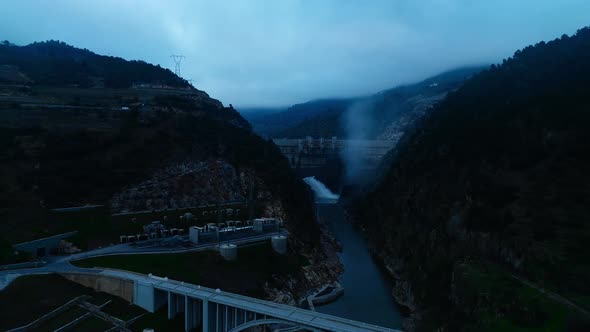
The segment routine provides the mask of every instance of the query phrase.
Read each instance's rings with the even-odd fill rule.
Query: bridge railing
[[[77,268],[72,266],[72,270],[60,271],[64,273],[70,273],[109,276],[141,283],[163,291],[176,292],[193,298],[236,308],[247,311],[280,319],[307,326],[334,331],[348,331],[350,327],[357,331],[384,331],[397,332],[398,330],[374,325],[349,319],[325,314],[287,305],[254,298],[242,295],[171,279],[166,280],[161,277],[152,277],[140,273],[117,269],[105,268]]]
[[[336,316],[321,313],[300,308],[273,302],[215,289],[210,288],[203,286],[186,283],[171,279],[167,281],[163,281],[142,275],[151,280],[156,288],[159,284],[168,283],[210,293],[206,300],[225,305],[231,306],[269,316],[294,321],[293,316],[308,316],[312,315],[314,319],[319,318],[339,324],[346,324],[356,327],[365,329],[367,331],[398,331],[398,330],[387,328],[353,320]],[[236,302],[232,302],[231,300],[239,300],[253,304],[258,304],[259,306],[246,307],[236,306]],[[270,310],[270,308],[281,310],[286,312],[279,315],[277,311]],[[298,323],[308,324],[311,322],[304,320],[297,320]],[[269,307],[269,310],[264,310],[263,307]],[[222,297],[228,297],[230,300],[226,300]],[[298,313],[302,315],[295,315]],[[330,328],[328,326],[323,328]],[[189,292],[188,296],[191,296]]]

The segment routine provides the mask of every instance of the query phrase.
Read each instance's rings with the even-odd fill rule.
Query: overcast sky
[[[457,66],[497,62],[511,55],[517,49],[542,40],[550,40],[590,24],[590,0],[584,0],[291,0],[241,1],[219,0],[153,1],[99,0],[1,0],[0,5],[0,38],[19,44],[55,39],[102,54],[114,55],[129,59],[140,59],[174,69],[170,54],[183,54],[187,57],[182,66],[182,76],[224,103],[238,106],[282,106],[323,97],[343,97],[369,94],[403,83],[409,83]]]

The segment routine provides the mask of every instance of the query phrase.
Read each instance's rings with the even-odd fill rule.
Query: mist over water
[[[362,147],[356,146],[355,142],[371,138],[371,134],[375,126],[374,120],[371,116],[371,111],[374,106],[374,102],[370,100],[364,100],[353,104],[348,109],[344,114],[342,126],[345,130],[348,143],[346,148],[341,151],[341,158],[344,164],[344,178],[347,183],[353,183],[360,178],[364,161],[360,156],[359,149]]]
[[[302,180],[308,185],[309,185],[313,192],[316,199],[316,201],[325,203],[338,201],[339,195],[334,193],[321,182],[316,179],[312,175],[311,177],[307,177]]]

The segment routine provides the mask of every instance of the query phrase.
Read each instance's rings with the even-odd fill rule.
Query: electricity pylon
[[[181,69],[181,64],[182,60],[186,58],[184,55],[174,55],[174,54],[170,56],[173,60],[175,63],[175,74],[179,77],[181,77],[181,72],[180,67]]]

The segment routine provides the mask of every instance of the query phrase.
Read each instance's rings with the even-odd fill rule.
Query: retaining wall
[[[118,278],[110,276],[73,273],[62,273],[61,275],[67,279],[100,292],[104,292],[124,299],[131,303],[134,303],[134,285],[133,281]]]

